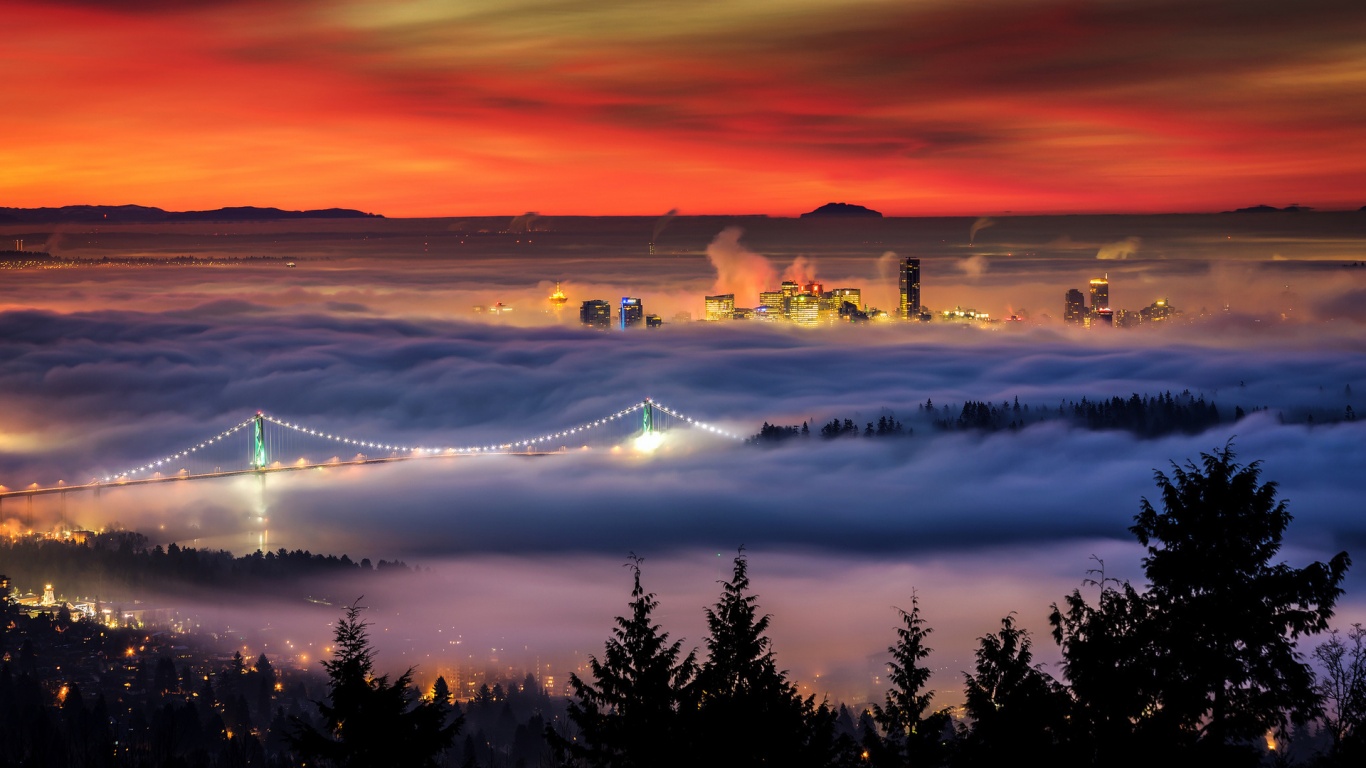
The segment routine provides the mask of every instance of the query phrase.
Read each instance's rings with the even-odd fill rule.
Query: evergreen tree
[[[1128,583],[1106,579],[1101,571],[1099,579],[1086,582],[1101,588],[1097,606],[1091,606],[1077,589],[1065,598],[1063,609],[1055,603],[1050,618],[1054,639],[1062,649],[1064,672],[1076,703],[1072,736],[1087,763],[1099,766],[1136,766],[1158,764],[1171,752],[1171,734],[1151,734],[1150,720],[1158,694],[1156,637],[1150,630],[1154,618],[1151,603]]]
[[[690,747],[683,720],[690,705],[690,686],[698,670],[693,651],[682,657],[681,641],[670,642],[651,615],[659,606],[654,594],[645,592],[641,583],[640,558],[633,556],[627,565],[634,577],[629,616],[617,616],[612,638],[607,641],[602,658],[589,657],[592,683],[570,674],[573,697],[566,712],[580,733],[577,740],[567,739],[548,727],[546,737],[562,763],[635,768],[691,764]]]
[[[1173,465],[1173,476],[1154,472],[1164,510],[1143,499],[1131,530],[1148,551],[1143,563],[1150,588],[1142,594],[1128,584],[1101,579],[1100,601],[1094,608],[1075,590],[1051,616],[1054,638],[1062,648],[1065,672],[1077,701],[1077,720],[1088,745],[1090,762],[1099,765],[1202,764],[1257,764],[1261,752],[1253,747],[1268,731],[1307,721],[1320,711],[1314,676],[1294,646],[1298,637],[1325,630],[1349,563],[1346,552],[1299,570],[1275,561],[1290,516],[1273,483],[1259,484],[1259,463],[1237,465],[1230,444],[1221,450],[1201,456],[1201,464]]]
[[[967,765],[1004,765],[1021,755],[1029,755],[1033,761],[1043,764],[1058,763],[1067,739],[1068,698],[1065,691],[1033,662],[1031,634],[1016,625],[1012,614],[1002,619],[1000,632],[980,637],[976,655],[975,674],[965,674],[965,710],[972,724],[962,739],[962,762]]]
[[[435,766],[435,757],[452,743],[461,723],[445,724],[448,709],[442,702],[414,701],[415,693],[411,686],[411,667],[391,683],[386,675],[374,676],[374,653],[368,637],[368,622],[361,621],[359,604],[351,604],[335,630],[335,657],[322,663],[329,676],[329,701],[316,703],[324,725],[320,729],[293,717],[292,748],[307,761],[347,768],[379,768],[383,766]]]
[[[1240,466],[1229,443],[1221,450],[1201,456],[1201,464],[1173,465],[1173,477],[1155,472],[1164,510],[1159,513],[1145,497],[1131,530],[1148,551],[1144,561],[1157,636],[1154,646],[1164,651],[1156,659],[1160,715],[1170,727],[1197,733],[1204,745],[1216,754],[1227,744],[1251,742],[1290,720],[1301,723],[1318,712],[1314,675],[1295,647],[1297,637],[1325,631],[1350,561],[1346,552],[1297,570],[1275,560],[1290,518],[1285,500],[1277,500],[1275,482],[1259,484],[1260,462]]]
[[[917,597],[912,592],[910,613],[898,608],[904,626],[897,628],[898,642],[887,649],[891,656],[889,678],[893,687],[885,693],[885,706],[873,704],[873,715],[884,736],[877,743],[869,745],[869,752],[879,758],[872,761],[878,765],[934,766],[943,762],[943,733],[950,720],[946,711],[927,713],[933,696],[933,691],[924,690],[932,671],[922,663],[932,651],[924,643],[931,630],[921,617]]]
[[[815,707],[814,696],[803,699],[781,670],[777,669],[770,639],[765,634],[771,617],[757,614],[757,597],[749,593],[747,562],[742,552],[734,559],[732,580],[722,582],[722,592],[716,605],[706,611],[709,633],[706,642],[708,657],[697,678],[697,733],[706,735],[697,765],[727,765],[824,766],[833,760],[835,751],[833,724],[835,713],[825,706]]]

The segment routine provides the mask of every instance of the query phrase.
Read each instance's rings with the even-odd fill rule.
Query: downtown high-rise
[[[916,258],[906,258],[901,262],[899,283],[900,293],[898,316],[903,320],[917,319],[921,313],[920,276],[920,260]]]

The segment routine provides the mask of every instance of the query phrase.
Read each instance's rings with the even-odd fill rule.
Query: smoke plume
[[[539,214],[535,212],[528,212],[513,218],[509,223],[507,229],[508,233],[519,234],[526,233],[532,231],[534,221],[539,218]]]
[[[959,262],[958,267],[968,276],[975,279],[981,277],[987,271],[988,261],[986,257],[982,255],[975,255]]]
[[[814,260],[804,256],[797,256],[792,263],[784,270],[783,279],[789,281],[794,281],[800,285],[804,285],[815,281],[817,272]]]
[[[656,241],[661,234],[678,214],[678,210],[675,207],[667,212],[656,221],[651,238],[651,242]]]
[[[1120,241],[1104,245],[1098,250],[1096,258],[1100,260],[1124,260],[1138,251],[1141,244],[1141,238],[1132,236]]]
[[[737,303],[746,306],[757,300],[759,293],[776,285],[776,272],[766,258],[749,250],[738,242],[744,230],[731,226],[721,231],[707,247],[707,255],[717,273],[713,293],[735,293]]]
[[[969,237],[969,244],[974,243],[976,234],[984,229],[994,226],[995,221],[987,217],[980,217],[974,221],[970,228]]]

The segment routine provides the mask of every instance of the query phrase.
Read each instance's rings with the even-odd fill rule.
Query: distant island
[[[1283,208],[1278,208],[1264,204],[1261,205],[1239,208],[1232,211],[1227,211],[1224,213],[1258,213],[1281,212],[1295,213],[1310,212],[1313,208],[1296,204],[1292,204]]]
[[[824,205],[810,212],[801,214],[801,218],[881,218],[883,213],[861,206],[840,202],[832,202]]]
[[[269,207],[265,208],[250,206],[228,207],[211,210],[174,212],[152,207],[133,205],[106,206],[100,205],[74,205],[59,207],[35,208],[16,208],[0,207],[0,223],[137,223],[160,222],[229,222],[316,219],[382,218],[384,216],[350,209],[333,208],[301,211],[290,211]]]

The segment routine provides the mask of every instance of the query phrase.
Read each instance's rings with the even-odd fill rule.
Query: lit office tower
[[[602,300],[591,300],[582,302],[580,313],[581,324],[588,327],[604,329],[610,328],[611,322],[611,306],[609,302]]]
[[[900,292],[899,317],[904,320],[914,319],[918,318],[921,312],[920,277],[920,260],[916,258],[907,258],[902,262],[900,270]]]
[[[1065,300],[1064,317],[1065,322],[1071,324],[1083,324],[1085,316],[1085,308],[1084,297],[1081,291],[1076,289],[1070,289],[1066,294]]]
[[[1092,313],[1110,309],[1109,295],[1108,272],[1104,277],[1090,280],[1090,286],[1091,304],[1090,309]]]
[[[640,298],[623,297],[621,301],[620,314],[620,327],[624,329],[640,325],[644,322],[643,306]]]
[[[818,324],[820,319],[820,298],[809,294],[801,293],[789,298],[789,317],[791,321],[799,325],[814,326]]]
[[[705,317],[709,321],[733,320],[735,305],[735,299],[734,294],[724,294],[705,297]]]

